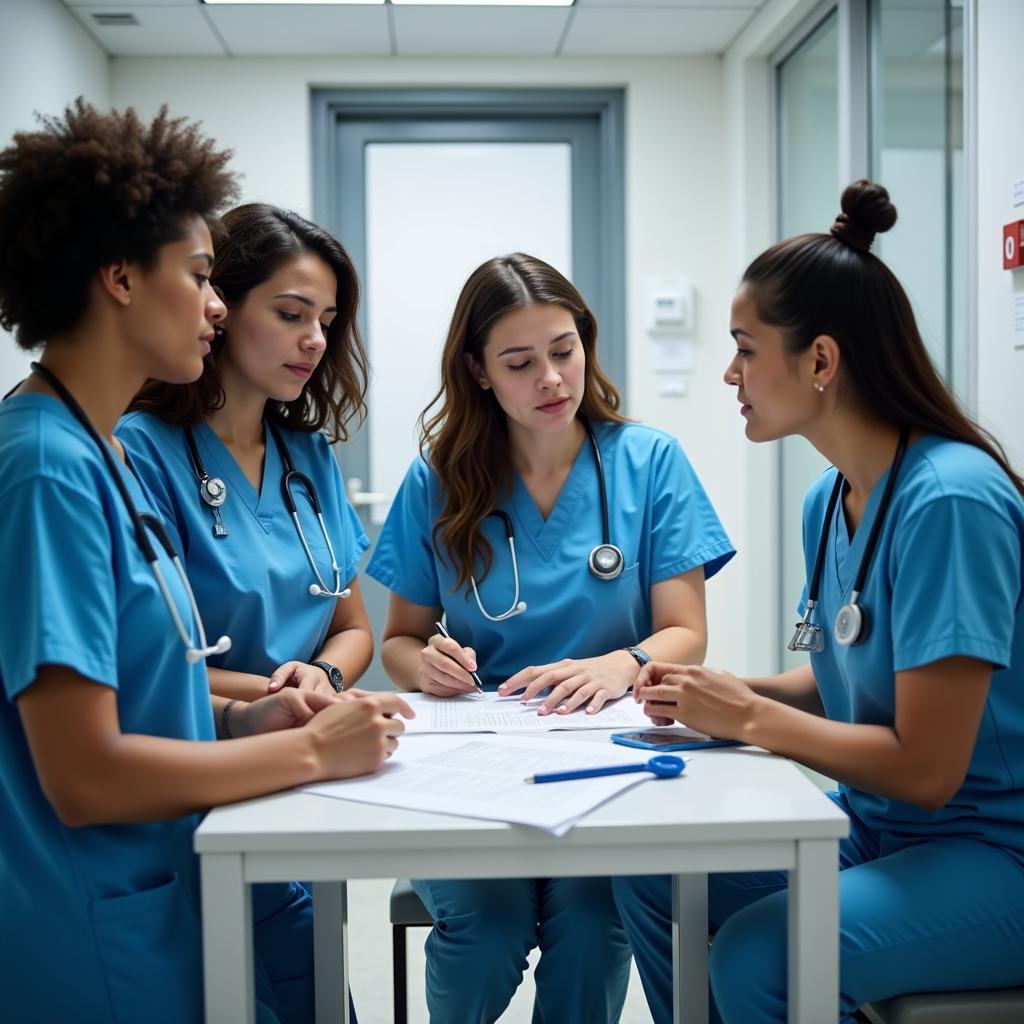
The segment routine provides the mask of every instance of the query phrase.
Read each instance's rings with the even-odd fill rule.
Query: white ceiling
[[[489,56],[694,55],[722,53],[766,0],[577,0],[570,8],[443,6],[327,6],[320,4],[269,6],[265,4],[210,6],[196,0],[62,0],[110,56]],[[106,26],[96,22],[96,14],[131,14],[139,24]]]

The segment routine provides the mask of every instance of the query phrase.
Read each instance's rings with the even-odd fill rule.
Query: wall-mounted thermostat
[[[687,333],[693,330],[695,321],[694,314],[694,290],[691,284],[680,281],[660,283],[649,288],[648,329],[653,332]]]

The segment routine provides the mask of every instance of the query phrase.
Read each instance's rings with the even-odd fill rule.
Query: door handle
[[[391,502],[391,496],[385,492],[369,491],[362,490],[362,482],[361,478],[349,477],[346,482],[346,492],[348,500],[354,507],[369,506]]]

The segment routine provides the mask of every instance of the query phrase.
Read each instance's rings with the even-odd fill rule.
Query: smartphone
[[[611,740],[616,743],[632,747],[662,751],[689,750],[739,745],[738,741],[723,739],[716,739],[696,731],[681,727],[672,729],[642,730],[611,734]]]
[[[467,670],[479,691],[483,694],[484,690],[482,682],[478,674],[474,671]],[[434,622],[435,630],[442,636],[449,639],[454,639],[440,622]]]

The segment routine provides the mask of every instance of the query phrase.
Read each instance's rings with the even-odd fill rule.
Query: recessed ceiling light
[[[249,6],[256,5],[292,6],[325,5],[383,5],[387,0],[201,0],[206,5],[245,5]]]

